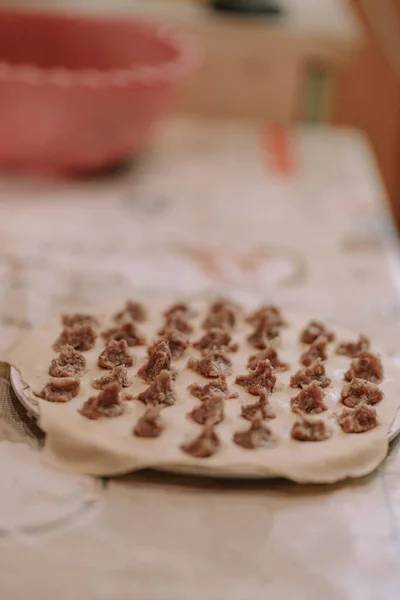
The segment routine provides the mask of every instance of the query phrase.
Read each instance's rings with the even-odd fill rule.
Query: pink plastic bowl
[[[161,26],[144,24],[127,19],[98,17],[52,13],[0,10],[0,167],[67,173],[93,170],[117,164],[138,152],[149,137],[154,127],[169,109],[178,83],[198,65],[201,53],[192,37]]]

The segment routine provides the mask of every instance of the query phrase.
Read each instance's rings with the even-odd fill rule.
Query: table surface
[[[178,118],[169,122],[148,151],[127,169],[92,180],[68,182],[2,178],[0,182],[0,338],[3,352],[29,328],[43,323],[50,315],[86,304],[135,294],[221,292],[243,298],[254,296],[339,322],[372,336],[380,346],[399,360],[400,281],[397,242],[386,206],[386,199],[369,147],[358,133],[348,130],[303,127],[289,131],[253,123]],[[22,443],[0,406],[0,454],[6,482],[0,496],[0,537],[1,597],[20,600],[30,591],[30,599],[93,600],[144,598],[154,600],[278,598],[302,600],[368,600],[397,598],[400,584],[400,461],[395,443],[379,472],[361,480],[330,486],[298,486],[285,482],[220,482],[146,473],[115,479],[100,488],[93,480],[54,473],[41,465],[37,449]],[[0,378],[0,397],[9,383]]]

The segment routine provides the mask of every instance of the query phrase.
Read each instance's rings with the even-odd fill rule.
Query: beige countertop
[[[88,303],[150,291],[192,293],[212,290],[273,300],[288,308],[302,310],[335,320],[371,335],[398,360],[399,317],[400,311],[398,250],[386,208],[386,198],[368,145],[357,132],[327,128],[269,129],[255,123],[182,119],[170,120],[148,152],[130,168],[101,179],[66,183],[4,178],[0,180],[0,336],[3,348],[53,314]],[[283,482],[217,482],[147,473],[111,480],[103,489],[89,479],[68,479],[41,466],[36,448],[25,444],[28,430],[18,427],[5,403],[11,401],[7,379],[0,379],[0,462],[5,483],[0,496],[0,512],[7,523],[0,522],[1,598],[43,600],[123,600],[132,598],[158,600],[263,600],[267,597],[302,600],[394,600],[398,597],[400,549],[400,466],[396,444],[384,465],[369,478],[333,486],[298,486]]]

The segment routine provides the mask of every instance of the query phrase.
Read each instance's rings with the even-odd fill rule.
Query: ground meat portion
[[[350,381],[355,378],[361,379],[375,383],[380,383],[383,378],[383,366],[379,357],[367,351],[363,351],[351,361],[350,367],[344,376],[345,381]]]
[[[245,419],[251,421],[255,419],[267,420],[274,419],[276,416],[274,411],[268,402],[268,393],[264,390],[260,392],[260,396],[258,401],[254,403],[242,406],[241,409],[241,416]]]
[[[170,327],[166,327],[164,331],[163,338],[168,344],[171,354],[173,360],[179,359],[188,347],[190,343],[188,337],[183,333],[175,329]]]
[[[335,338],[334,333],[328,330],[326,326],[322,323],[315,320],[311,320],[307,326],[302,332],[300,337],[300,341],[306,344],[310,344],[317,340],[317,338],[322,336],[326,338],[328,342],[332,342]]]
[[[303,388],[307,386],[313,382],[316,382],[320,387],[324,388],[329,386],[331,382],[330,378],[326,376],[325,366],[322,362],[320,358],[319,358],[310,365],[310,366],[300,370],[295,373],[291,378],[290,383],[290,387],[295,388]]]
[[[323,361],[327,360],[328,356],[327,351],[327,337],[321,336],[310,344],[308,348],[302,353],[300,357],[300,361],[303,365],[307,366],[311,366],[315,361],[319,359]]]
[[[256,348],[262,350],[268,348],[270,344],[270,340],[275,338],[279,336],[279,327],[275,324],[270,322],[269,317],[261,317],[255,326],[255,330],[247,338],[249,343]]]
[[[97,363],[99,367],[110,370],[117,366],[123,365],[128,367],[133,365],[133,357],[129,354],[127,342],[124,340],[117,341],[111,340],[106,346],[99,356]]]
[[[79,351],[87,351],[94,347],[97,336],[92,326],[88,325],[74,325],[71,327],[65,327],[56,341],[53,346],[54,350],[59,351],[63,346],[68,345]]]
[[[86,365],[86,359],[81,353],[75,350],[72,346],[67,345],[62,347],[58,356],[58,357],[52,360],[49,369],[49,375],[53,377],[63,378],[68,377],[80,376],[84,373]]]
[[[172,306],[164,313],[165,321],[163,328],[158,333],[164,337],[169,336],[171,331],[175,331],[185,335],[186,336],[193,332],[193,328],[188,319],[193,315],[189,307],[186,303],[177,303]]]
[[[269,360],[273,368],[277,371],[286,371],[290,369],[290,365],[287,363],[281,362],[276,348],[271,343],[268,347],[254,355],[250,356],[248,360],[247,366],[251,371],[257,368],[258,363],[264,360]]]
[[[164,429],[164,426],[160,417],[160,406],[153,406],[148,408],[144,414],[140,418],[135,426],[133,430],[133,434],[138,437],[151,438],[155,438],[160,436]]]
[[[110,372],[105,374],[99,378],[92,380],[92,386],[96,389],[103,389],[111,383],[116,382],[122,387],[128,387],[133,383],[128,377],[127,369],[124,365],[120,365],[113,368]]]
[[[378,403],[383,399],[384,395],[383,393],[376,384],[360,379],[353,379],[352,381],[344,386],[341,393],[341,400],[343,404],[349,408],[354,408],[362,402],[369,405],[373,405]]]
[[[221,375],[212,381],[204,385],[199,384],[195,383],[189,385],[188,389],[193,396],[201,400],[204,400],[210,396],[215,395],[223,395],[225,399],[232,399],[238,397],[238,393],[234,392],[232,394],[229,390],[227,380],[225,375]]]
[[[171,363],[172,358],[169,346],[166,340],[161,339],[149,347],[147,351],[148,355],[148,359],[140,368],[137,373],[144,381],[149,382],[153,381],[163,370],[171,371]],[[175,375],[171,372],[171,376]]]
[[[346,356],[353,358],[357,356],[362,352],[370,350],[370,341],[365,335],[360,335],[357,342],[344,342],[339,344],[336,349],[336,354]]]
[[[134,322],[128,321],[115,328],[111,328],[105,331],[101,334],[104,339],[108,342],[111,340],[119,341],[121,340],[125,340],[128,346],[132,347],[144,345],[146,341],[144,337],[140,335]]]
[[[237,308],[235,304],[227,300],[218,300],[212,304],[202,325],[204,329],[216,328],[229,330],[233,329],[236,323],[237,315]]]
[[[195,348],[201,351],[216,349],[220,349],[226,351],[235,352],[238,350],[238,346],[236,343],[232,343],[232,339],[230,334],[227,330],[219,328],[209,328],[205,334],[196,342],[193,345]]]
[[[323,400],[324,393],[316,381],[303,389],[294,397],[290,400],[292,411],[302,415],[304,413],[309,414],[318,414],[328,409]]]
[[[265,360],[258,363],[257,368],[247,375],[237,376],[235,382],[237,384],[245,388],[248,393],[255,395],[259,395],[264,389],[268,392],[272,392],[276,382],[276,375],[269,360]]]
[[[101,417],[111,418],[119,416],[124,412],[124,404],[120,397],[120,388],[119,383],[115,382],[108,385],[96,396],[89,397],[78,412],[83,416],[92,420],[98,419]]]
[[[328,428],[324,421],[320,419],[314,419],[303,417],[294,423],[291,430],[291,438],[295,440],[306,442],[314,442],[323,441],[330,438],[332,435],[332,430]]]
[[[211,423],[215,425],[221,422],[224,416],[224,397],[222,396],[214,395],[207,398],[198,406],[193,409],[188,415],[193,420],[197,423],[203,425],[207,423]]]
[[[182,316],[188,319],[195,316],[193,312],[187,303],[181,302],[173,305],[165,311],[164,315],[167,320],[174,316],[178,313]]]
[[[246,320],[249,323],[255,326],[262,320],[266,319],[273,325],[280,327],[284,325],[285,323],[280,310],[274,306],[264,306],[252,313]]]
[[[136,301],[127,301],[125,307],[114,316],[114,321],[122,321],[131,320],[137,322],[144,322],[147,318],[147,314],[143,304]]]
[[[261,447],[271,446],[273,443],[273,437],[269,428],[265,425],[261,419],[254,419],[251,424],[248,430],[235,432],[233,436],[233,442],[238,445],[246,449],[254,449]]]
[[[178,311],[166,318],[164,325],[158,333],[163,336],[171,329],[176,330],[186,335],[193,333],[193,328],[187,319],[186,314]]]
[[[80,382],[78,378],[72,377],[64,377],[66,378],[56,379],[51,378],[41,392],[35,395],[50,402],[61,403],[68,402],[78,395],[80,387]]]
[[[377,414],[375,409],[361,402],[354,410],[350,409],[344,409],[339,417],[338,421],[340,426],[345,433],[362,433],[372,429],[378,425]]]
[[[214,349],[207,352],[204,357],[198,360],[194,358],[190,358],[188,362],[188,368],[208,378],[216,378],[222,375],[230,375],[232,372],[232,363],[228,356],[223,351]]]
[[[180,446],[183,451],[196,458],[208,458],[216,453],[220,445],[220,441],[218,436],[214,429],[214,425],[208,423],[200,434],[195,439]]]
[[[99,324],[98,320],[92,315],[80,313],[69,315],[62,315],[62,325],[65,327],[72,327],[76,325],[82,326],[86,326],[97,327]]]
[[[137,399],[145,404],[169,406],[173,405],[175,403],[176,399],[174,391],[174,380],[171,372],[163,369],[154,379],[147,389],[138,395]]]

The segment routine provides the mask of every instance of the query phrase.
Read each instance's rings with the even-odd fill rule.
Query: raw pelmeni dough
[[[40,413],[40,427],[47,433],[44,454],[47,464],[74,472],[97,475],[116,475],[143,468],[156,468],[162,470],[220,477],[272,478],[283,477],[299,482],[333,482],[348,477],[357,477],[371,472],[385,458],[388,448],[387,433],[397,411],[400,400],[400,371],[389,359],[381,354],[385,376],[380,386],[386,396],[376,407],[380,426],[361,434],[345,434],[337,424],[334,416],[344,409],[339,400],[344,371],[348,368],[350,358],[334,354],[335,343],[330,345],[326,370],[333,383],[326,389],[325,403],[330,410],[318,415],[334,430],[331,438],[321,442],[302,442],[291,440],[290,433],[292,424],[298,417],[290,410],[290,399],[300,391],[289,387],[290,376],[301,367],[298,361],[302,348],[298,335],[314,315],[283,314],[288,326],[282,329],[279,355],[281,360],[291,365],[291,371],[277,373],[276,390],[268,399],[277,417],[267,423],[275,438],[274,446],[250,450],[243,449],[232,442],[234,432],[248,428],[250,423],[240,416],[240,404],[256,402],[257,397],[249,395],[243,388],[233,383],[237,374],[245,374],[248,357],[257,351],[245,340],[253,328],[241,318],[233,333],[233,341],[239,343],[239,352],[229,354],[233,362],[233,375],[228,378],[230,389],[239,393],[239,399],[225,400],[225,419],[215,427],[222,444],[216,454],[206,459],[195,458],[180,450],[180,444],[196,437],[202,428],[187,417],[187,413],[200,402],[187,392],[187,386],[194,382],[205,383],[209,381],[187,369],[186,364],[190,356],[199,357],[199,352],[191,346],[173,365],[180,372],[176,381],[177,404],[160,411],[165,429],[160,437],[153,439],[137,438],[132,433],[133,428],[147,407],[137,400],[127,402],[127,411],[120,417],[90,421],[77,412],[87,397],[98,393],[91,385],[91,380],[105,374],[96,365],[97,358],[105,342],[99,335],[95,348],[85,353],[89,368],[81,380],[80,394],[71,401],[63,404],[47,402],[36,397],[28,390],[32,401],[37,402]],[[9,362],[18,369],[31,390],[40,391],[48,380],[48,367],[55,355],[52,346],[61,329],[60,318],[38,331],[31,332],[9,356]],[[150,317],[138,327],[151,343],[164,321],[162,313],[171,303],[154,299],[144,302]],[[146,346],[130,348],[137,364],[127,370],[134,383],[127,391],[135,396],[148,386],[135,375],[146,356]],[[196,310],[198,316],[190,320],[196,329],[190,337],[192,342],[200,338],[203,332],[200,326],[209,303],[202,301],[191,301],[190,305]],[[113,325],[112,315],[122,307],[123,302],[105,309],[91,308],[90,312],[101,321],[101,331]],[[337,341],[356,340],[358,333],[334,328]]]

